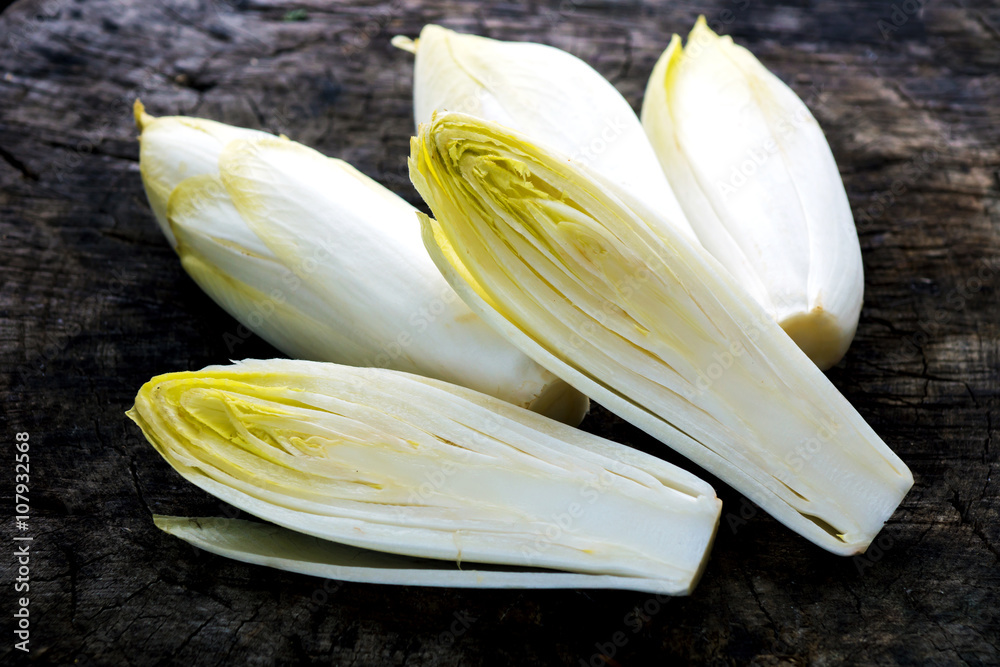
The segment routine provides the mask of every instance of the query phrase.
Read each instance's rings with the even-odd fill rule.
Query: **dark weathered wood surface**
[[[48,0],[17,2],[0,15],[0,325],[3,413],[0,617],[4,618],[0,661],[24,657],[11,648],[14,432],[31,433],[31,659],[58,664],[258,664],[325,663],[375,665],[755,663],[996,664],[1000,659],[1000,539],[997,426],[1000,422],[1000,200],[1000,11],[960,2],[881,2],[715,0],[702,3],[397,1],[344,3],[253,0]],[[140,384],[156,373],[275,353],[265,343],[250,339],[231,352],[222,337],[237,326],[188,279],[154,223],[141,190],[130,104],[139,95],[153,114],[183,113],[277,131],[345,159],[416,203],[404,170],[411,118],[411,59],[387,44],[392,33],[415,34],[426,21],[506,39],[530,39],[556,45],[587,59],[638,106],[646,77],[672,32],[688,30],[699,11],[751,49],[805,99],[828,134],[858,217],[866,270],[866,304],[856,342],[830,377],[914,471],[915,486],[866,558],[846,559],[829,555],[798,538],[710,477],[725,502],[723,523],[706,576],[692,598],[667,600],[626,592],[482,592],[341,584],[252,567],[195,551],[153,528],[150,513],[219,514],[227,510],[173,473],[123,416]],[[605,436],[678,460],[638,431],[597,408],[584,426]]]

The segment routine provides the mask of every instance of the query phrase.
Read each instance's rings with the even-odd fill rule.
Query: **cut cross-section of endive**
[[[551,146],[608,177],[662,213],[664,220],[694,237],[676,197],[658,164],[657,158],[639,120],[629,104],[611,83],[584,61],[561,49],[537,43],[500,41],[475,35],[457,33],[437,25],[426,25],[416,41],[397,35],[392,44],[415,53],[414,76],[414,113],[417,124],[428,122],[435,111],[457,111],[494,121],[546,141]]]
[[[609,585],[621,578],[632,580],[632,587],[672,594],[688,594],[701,574],[717,527],[721,505],[710,486],[691,474],[651,456],[570,427],[472,390],[406,373],[293,360],[267,360],[157,376],[141,387],[130,415],[160,454],[185,478],[216,497],[269,522],[311,536],[369,550],[458,562],[523,566],[601,575],[594,584]],[[263,556],[296,559],[287,543],[243,559],[258,563]],[[234,538],[201,533],[201,542],[232,553]],[[438,585],[473,585],[471,575],[435,579]],[[508,585],[530,585],[531,577],[506,579]],[[422,583],[393,576],[386,583]],[[343,564],[344,559],[332,553],[327,560]],[[584,585],[581,580],[568,578],[565,585]],[[378,572],[365,580],[380,581]]]
[[[413,206],[348,164],[286,139],[194,118],[152,118],[136,103],[136,117],[141,129],[141,173],[155,213],[166,216],[168,235],[186,271],[211,298],[250,329],[291,357],[403,370],[467,386],[576,426],[589,408],[587,398],[516,349],[471,312],[442,277],[424,250]],[[230,352],[243,339],[227,333]]]
[[[828,550],[845,555],[864,550],[913,484],[910,472],[814,364],[703,248],[661,224],[654,229],[647,221],[656,215],[601,176],[501,125],[450,112],[421,127],[411,146],[410,177],[438,219],[423,217],[425,245],[444,274],[471,308],[530,356],[593,398],[720,477],[795,531]]]
[[[856,331],[862,303],[864,283],[860,246],[851,210],[835,160],[818,123],[797,95],[744,48],[714,33],[701,16],[691,32],[686,49],[676,34],[656,65],[649,80],[642,109],[643,124],[690,223],[704,247],[718,259],[821,369],[829,368],[844,356]]]

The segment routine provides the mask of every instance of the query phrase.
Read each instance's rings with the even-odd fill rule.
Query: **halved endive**
[[[689,36],[686,49],[675,34],[650,76],[642,109],[643,124],[690,223],[702,244],[720,261],[821,369],[829,368],[844,356],[856,331],[863,297],[863,272],[860,249],[850,205],[834,158],[818,123],[797,95],[744,48],[714,33],[701,16]]]
[[[423,126],[411,145],[410,176],[438,220],[423,217],[425,245],[444,274],[471,308],[530,356],[596,400],[723,479],[789,527],[825,549],[843,555],[864,551],[912,485],[911,473],[813,363],[721,265],[699,245],[655,222],[656,214],[599,175],[509,129],[466,115],[448,112]]]
[[[633,109],[615,87],[584,61],[558,48],[530,42],[507,42],[452,31],[436,25],[426,25],[416,41],[397,35],[392,44],[415,53],[414,80],[414,113],[417,124],[428,122],[435,111],[456,111],[495,121],[547,142],[551,146],[608,177],[663,214],[665,220],[693,236],[678,201],[657,162],[657,158]]]
[[[232,558],[323,576],[384,583],[482,587],[579,587],[624,588],[671,594],[689,594],[703,570],[722,508],[711,487],[691,474],[655,458],[468,389],[406,373],[293,360],[250,361],[155,377],[142,387],[129,414],[160,454],[186,479],[225,502],[299,535],[243,522],[159,517],[157,525],[189,542]]]
[[[467,386],[576,426],[587,411],[588,399],[514,348],[470,311],[441,276],[423,247],[414,208],[401,198],[347,164],[286,139],[203,120],[180,117],[152,118],[136,103],[136,116],[141,134],[140,167],[153,211],[167,220],[165,229],[188,273],[209,296],[243,324],[291,357],[402,370]]]

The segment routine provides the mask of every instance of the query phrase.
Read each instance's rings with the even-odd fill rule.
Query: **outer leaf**
[[[189,177],[216,173],[218,156],[224,144],[237,139],[257,139],[274,136],[264,132],[236,127],[209,120],[185,116],[155,117],[149,115],[140,101],[136,100],[134,104],[135,122],[141,133],[140,142],[140,169],[146,194],[158,224],[172,246],[176,246],[176,242],[167,219],[167,205],[171,193],[180,182]]]
[[[240,561],[318,577],[356,582],[396,585],[461,588],[544,589],[580,588],[633,590],[674,595],[691,592],[663,579],[563,572],[481,564],[458,564],[439,560],[415,558],[357,548],[312,537],[274,525],[242,520],[210,517],[189,518],[156,515],[153,522],[162,530],[206,551]]]

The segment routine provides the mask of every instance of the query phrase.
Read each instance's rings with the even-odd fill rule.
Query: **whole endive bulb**
[[[863,271],[859,243],[850,207],[834,158],[818,123],[798,96],[745,49],[714,33],[701,16],[689,36],[687,48],[675,34],[650,76],[642,109],[642,121],[662,165],[699,240],[734,276],[822,370],[842,359],[856,331],[863,297]]]
[[[426,25],[416,41],[398,35],[392,44],[415,53],[414,80],[414,113],[417,124],[428,122],[435,111],[458,111],[505,125],[545,142],[557,150],[605,175],[662,213],[665,220],[693,236],[680,205],[658,165],[657,158],[633,109],[615,87],[584,61],[560,49],[536,43],[501,41],[452,31],[436,25]]]
[[[214,520],[203,526],[196,520],[158,518],[160,527],[198,545],[243,560],[317,574],[386,583],[496,587],[618,587],[674,594],[690,593],[702,571],[717,527],[721,505],[710,486],[691,474],[655,458],[468,389],[401,372],[290,360],[250,361],[154,377],[140,389],[130,415],[162,457],[186,479],[225,502],[291,531],[352,547],[328,545],[264,527]],[[476,563],[564,570],[580,575],[533,571],[495,572]],[[388,557],[385,553],[453,562],[450,569]]]
[[[194,118],[149,116],[139,105],[135,111],[141,134],[140,168],[152,208],[181,259],[183,267],[211,298],[247,327],[291,357],[402,370],[471,387],[574,425],[587,413],[587,399],[505,341],[469,310],[444,280],[423,248],[414,207],[349,165],[286,139]]]
[[[780,521],[823,548],[845,556],[865,550],[914,481],[908,469],[821,372],[738,283],[710,254],[683,234],[648,222],[657,215],[603,177],[500,125],[459,113],[446,113],[423,126],[411,145],[410,176],[437,219],[422,216],[425,244],[438,266],[468,305],[527,354],[617,414],[656,437],[728,483]]]

